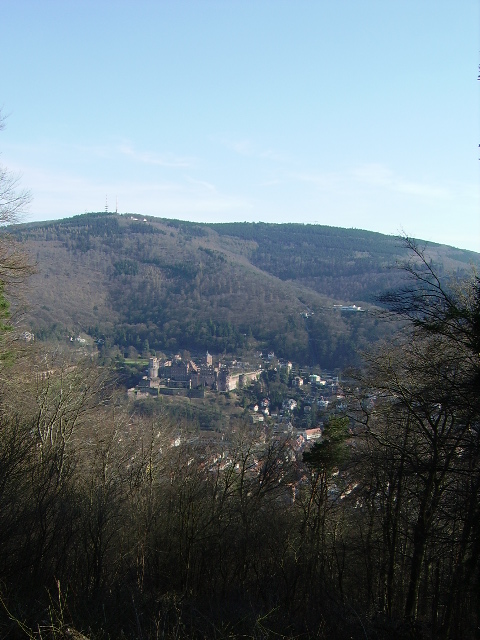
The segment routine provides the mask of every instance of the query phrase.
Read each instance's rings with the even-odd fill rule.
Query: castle
[[[214,367],[212,355],[207,352],[205,358],[198,365],[192,360],[183,360],[179,355],[170,360],[163,362],[156,357],[150,357],[149,361],[148,374],[140,382],[136,389],[137,394],[158,395],[162,393],[169,394],[179,393],[184,390],[193,392],[197,395],[201,395],[206,387],[220,392],[230,391],[255,379],[260,375],[261,371],[231,373],[228,367],[219,363]]]

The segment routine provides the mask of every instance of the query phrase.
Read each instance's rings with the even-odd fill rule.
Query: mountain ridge
[[[359,229],[345,229],[320,225],[257,223],[198,223],[130,214],[90,213],[59,220],[12,226],[9,231],[37,265],[37,272],[32,278],[29,295],[30,309],[25,318],[28,327],[41,339],[64,339],[68,334],[84,332],[100,343],[125,353],[130,349],[169,352],[181,349],[217,352],[241,352],[255,347],[271,349],[282,356],[304,362],[320,359],[325,366],[343,366],[384,333],[373,314],[353,318],[334,310],[333,304],[354,304],[372,309],[380,292],[400,286],[402,275],[394,266],[408,258],[407,250],[399,238]],[[471,264],[480,267],[480,254],[433,243],[425,243],[425,254],[435,262],[440,272],[467,273]],[[304,313],[308,311],[309,320],[306,324]]]

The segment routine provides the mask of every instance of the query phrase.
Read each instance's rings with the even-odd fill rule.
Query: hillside
[[[24,321],[39,339],[60,339],[82,332],[88,334],[106,349],[115,345],[125,354],[133,346],[139,352],[150,350],[169,352],[185,349],[192,351],[237,352],[252,348],[273,349],[278,355],[302,362],[318,363],[327,368],[344,366],[355,359],[357,351],[378,338],[383,331],[373,313],[343,314],[332,306],[337,303],[356,304],[371,310],[379,293],[398,286],[402,274],[394,266],[407,258],[405,248],[397,238],[355,229],[349,230],[316,225],[248,223],[202,224],[130,215],[92,213],[58,221],[20,225],[9,230],[29,253],[38,268],[30,283],[28,311]],[[445,270],[462,274],[471,264],[480,265],[480,255],[430,243],[426,250],[441,274]]]

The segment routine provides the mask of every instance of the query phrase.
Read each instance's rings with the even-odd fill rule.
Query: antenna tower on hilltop
[[[106,195],[105,208],[105,213],[108,213],[108,198]]]

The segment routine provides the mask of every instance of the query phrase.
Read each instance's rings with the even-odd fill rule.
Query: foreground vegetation
[[[350,374],[347,413],[326,418],[321,439],[301,456],[297,443],[246,423],[240,416],[204,435],[184,416],[162,413],[160,402],[140,411],[118,395],[110,370],[95,359],[73,360],[19,339],[12,317],[19,300],[10,294],[30,268],[17,244],[3,235],[0,252],[0,637],[62,638],[128,638],[180,640],[193,638],[390,639],[473,640],[478,639],[480,600],[480,281],[475,272],[456,280],[438,272],[413,242],[408,243],[412,261],[405,266],[406,282],[382,300],[388,317],[403,327],[394,339],[365,355],[363,368]],[[107,297],[103,288],[96,298],[77,285],[76,293],[87,309],[75,308],[79,324],[108,305],[116,313],[104,321],[103,345],[119,320],[120,331],[151,332],[154,340],[178,340],[180,335],[201,345],[214,338],[226,348],[232,339],[260,340],[275,316],[266,312],[280,302],[292,312],[285,315],[280,349],[317,356],[334,331],[304,323],[305,293],[288,295],[276,280],[311,275],[301,258],[294,270],[265,248],[269,241],[262,226],[259,245],[249,239],[250,227],[229,229],[229,257],[234,256],[235,237],[246,236],[237,258],[249,249],[257,269],[271,263],[271,287],[254,289],[264,296],[260,322],[254,324],[256,307],[246,307],[253,324],[243,333],[239,324],[214,324],[203,297],[211,286],[218,310],[226,300],[229,316],[246,304],[237,294],[258,283],[257,272],[247,268],[245,282],[230,264],[230,279],[214,278],[207,262],[228,263],[207,243],[195,248],[206,256],[201,262],[161,262],[158,253],[133,263],[120,254],[132,246],[111,232],[112,217],[96,218],[92,227],[61,237],[63,256],[88,253],[94,244],[117,246],[120,256],[109,272],[97,253],[90,256],[100,275],[115,283]],[[16,193],[14,180],[3,168],[0,172],[0,222],[11,222],[28,195]],[[210,234],[202,227],[172,223],[169,234],[182,236],[180,244],[190,256],[193,239]],[[161,291],[182,302],[186,324],[163,314]],[[141,269],[147,276],[141,288],[133,280]],[[183,333],[196,313],[199,322],[191,333]],[[187,293],[198,293],[191,317]],[[122,290],[134,303],[122,308]],[[138,220],[129,222],[135,243]],[[349,340],[362,332],[352,324]],[[47,315],[50,293],[43,288]],[[161,227],[150,235],[167,236]],[[68,268],[62,278],[72,281]]]
[[[139,415],[117,398],[107,373],[94,362],[65,363],[34,350],[3,371],[0,422],[0,527],[1,627],[3,636],[62,636],[75,627],[92,637],[161,638],[477,638],[479,604],[480,485],[479,356],[480,284],[478,278],[442,284],[418,250],[411,268],[412,284],[384,301],[406,325],[396,344],[391,343],[368,356],[368,367],[352,376],[348,417],[330,416],[321,439],[301,460],[293,441],[274,437],[237,419],[222,433],[202,437],[190,427],[155,410]]]

